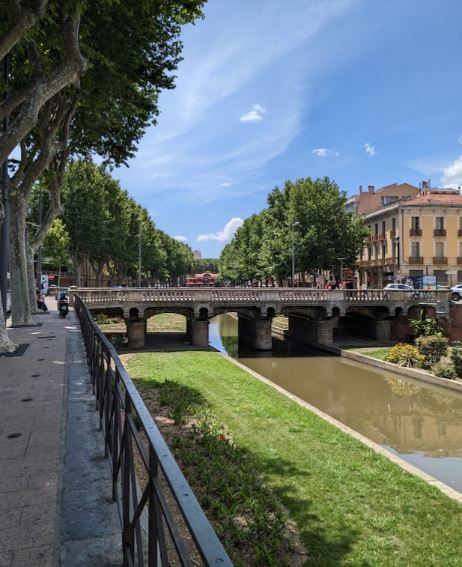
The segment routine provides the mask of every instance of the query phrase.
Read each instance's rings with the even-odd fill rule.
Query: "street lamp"
[[[295,287],[295,226],[299,225],[301,223],[298,221],[292,223],[292,283],[292,287]]]
[[[340,282],[344,281],[343,280],[343,261],[347,258],[341,257],[340,257],[336,259],[339,261],[340,261]]]

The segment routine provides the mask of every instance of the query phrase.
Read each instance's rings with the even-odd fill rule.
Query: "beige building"
[[[371,229],[371,235],[358,262],[359,269],[358,282],[360,287],[380,288],[392,281],[405,281],[409,278],[414,278],[417,282],[423,276],[435,276],[438,285],[451,285],[457,281],[462,281],[462,197],[457,190],[430,189],[426,183],[412,196],[413,187],[407,184],[402,184],[410,194],[391,201],[385,205],[383,199],[377,209],[365,214],[366,225]],[[373,203],[370,198],[367,203]]]

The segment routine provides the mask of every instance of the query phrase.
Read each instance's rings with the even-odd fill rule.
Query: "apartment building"
[[[366,224],[372,232],[358,262],[358,283],[360,287],[380,288],[392,281],[405,281],[410,278],[418,281],[423,275],[435,276],[438,285],[449,285],[462,280],[462,197],[457,190],[431,189],[425,181],[420,190],[407,184],[403,191],[408,193],[390,201],[387,205],[382,199],[378,208],[364,215]]]

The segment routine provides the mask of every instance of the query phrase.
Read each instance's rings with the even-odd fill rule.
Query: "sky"
[[[429,179],[434,187],[457,187],[462,184],[462,42],[461,38],[462,0],[208,0],[204,19],[182,29],[183,59],[177,70],[176,88],[160,95],[158,125],[147,130],[134,159],[114,173],[123,186],[150,214],[158,228],[201,251],[203,257],[217,257],[245,218],[264,209],[269,191],[290,179],[330,176],[348,196],[357,193],[359,185],[380,187],[396,182],[418,183]]]

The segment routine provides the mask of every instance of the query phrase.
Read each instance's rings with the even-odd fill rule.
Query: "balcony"
[[[397,231],[395,230],[391,230],[390,233],[390,239],[392,239],[396,238],[397,234]]]
[[[462,229],[459,229],[458,232],[458,237],[462,237]]]
[[[412,236],[422,236],[422,229],[418,228],[411,228],[409,233],[411,237]]]
[[[433,257],[433,264],[442,265],[446,265],[448,264],[448,260],[447,257],[442,257],[442,256],[440,257]]]
[[[408,263],[411,264],[423,264],[423,257],[419,256],[415,256],[415,257],[410,256],[409,259]]]
[[[457,257],[457,265],[462,265],[462,257]]]
[[[386,240],[386,233],[381,233],[379,234],[378,235],[378,240]]]
[[[446,235],[446,229],[434,229],[434,236],[437,237],[445,237]]]

